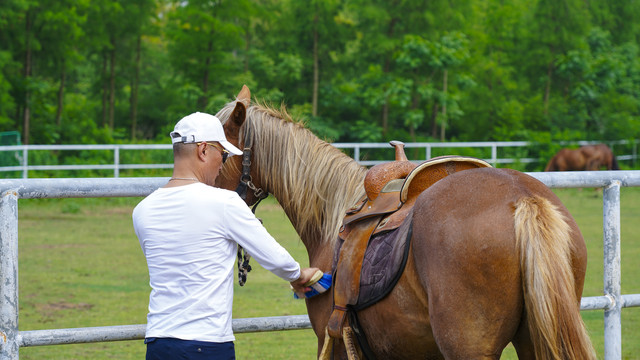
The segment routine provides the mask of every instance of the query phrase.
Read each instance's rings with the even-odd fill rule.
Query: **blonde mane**
[[[253,136],[253,161],[252,166],[256,166],[260,182],[263,188],[274,196],[279,202],[303,241],[333,242],[337,237],[338,231],[346,211],[351,207],[364,195],[363,180],[367,169],[332,145],[318,138],[301,123],[292,119],[283,107],[279,110],[263,104],[257,104],[247,108],[246,120],[240,132],[240,139],[244,138],[245,129],[248,125]],[[228,104],[217,115],[224,123],[235,106],[235,101]]]

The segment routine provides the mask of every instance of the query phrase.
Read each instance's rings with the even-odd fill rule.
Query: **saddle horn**
[[[389,144],[395,148],[395,160],[398,161],[406,161],[408,160],[404,151],[404,147],[405,145],[403,142],[395,140],[391,140]]]

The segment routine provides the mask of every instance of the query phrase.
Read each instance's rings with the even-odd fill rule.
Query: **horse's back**
[[[575,149],[563,148],[554,156],[553,161],[554,165],[552,169],[544,171],[581,171],[586,170],[587,164],[587,158],[580,149]]]
[[[608,170],[619,170],[618,164],[614,154],[610,147],[605,144],[597,144],[593,145],[586,145],[580,148],[585,157],[588,161],[588,165],[586,170],[592,170],[590,171],[599,170],[602,166]]]
[[[577,255],[586,256],[584,240],[574,219],[559,198],[544,184],[530,175],[510,169],[483,168],[468,170],[453,174],[439,181],[422,193],[416,202],[414,210],[414,233],[423,238],[422,241],[413,243],[416,251],[423,245],[431,251],[440,252],[448,252],[449,257],[458,257],[455,261],[465,259],[469,260],[468,256],[485,263],[504,258],[505,263],[517,263],[516,250],[513,243],[516,236],[515,231],[514,213],[518,202],[524,198],[542,198],[548,200],[559,212],[570,228],[573,244]],[[499,271],[504,272],[509,271],[520,272],[508,265]],[[480,254],[492,256],[474,256]]]

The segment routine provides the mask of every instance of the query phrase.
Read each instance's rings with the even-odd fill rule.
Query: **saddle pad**
[[[402,274],[407,260],[411,234],[411,216],[408,216],[401,226],[393,230],[379,233],[372,236],[366,249],[362,266],[359,287],[360,285],[358,300],[356,304],[350,304],[354,310],[361,310],[372,305],[386,296],[393,288]],[[338,257],[343,240],[340,238],[334,258],[333,271],[335,271]]]

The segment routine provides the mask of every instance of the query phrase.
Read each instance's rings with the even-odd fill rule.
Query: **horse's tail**
[[[579,303],[576,299],[576,287],[571,258],[573,247],[570,235],[571,229],[558,209],[547,199],[538,196],[521,198],[516,204],[515,219],[516,239],[519,251],[526,312],[529,329],[535,350],[536,359],[596,359],[595,353],[579,311]]]
[[[620,170],[620,168],[615,155],[612,151],[611,154],[611,169],[609,170]]]

